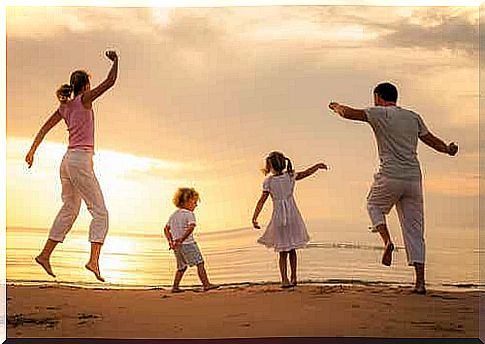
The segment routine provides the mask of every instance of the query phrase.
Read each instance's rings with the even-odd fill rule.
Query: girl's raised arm
[[[83,94],[82,99],[83,105],[89,107],[93,101],[104,93],[110,88],[114,85],[117,78],[118,70],[118,57],[115,51],[107,51],[106,54],[107,58],[114,62],[110,70],[106,79],[101,83],[93,89],[87,91]]]
[[[41,128],[37,134],[31,147],[29,151],[26,156],[25,160],[27,163],[30,169],[32,165],[35,152],[47,133],[58,123],[61,121],[62,117],[58,111],[56,110],[48,119]]]
[[[297,172],[296,175],[296,180],[299,180],[307,177],[313,174],[319,170],[319,169],[323,169],[327,170],[329,168],[323,163],[319,163],[301,172]]]

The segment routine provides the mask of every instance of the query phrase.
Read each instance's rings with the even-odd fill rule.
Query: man
[[[396,105],[398,96],[397,88],[389,83],[381,83],[375,87],[373,94],[375,106],[365,109],[356,109],[333,102],[329,104],[330,109],[346,119],[368,122],[375,133],[380,161],[379,171],[374,176],[374,181],[367,197],[367,208],[373,227],[373,232],[378,232],[382,238],[385,248],[381,263],[387,266],[391,265],[394,246],[391,240],[385,218],[395,204],[403,235],[408,264],[415,267],[416,277],[414,293],[426,294],[424,273],[425,255],[423,199],[420,164],[417,158],[417,146],[418,138],[427,145],[440,152],[453,156],[457,153],[459,147],[452,142],[447,145],[429,131],[419,114]]]

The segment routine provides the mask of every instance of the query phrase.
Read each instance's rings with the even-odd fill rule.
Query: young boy
[[[179,287],[180,282],[188,266],[192,266],[196,265],[198,270],[198,275],[203,285],[203,290],[205,291],[218,288],[220,286],[210,283],[204,265],[204,261],[198,246],[193,237],[193,232],[196,225],[196,220],[193,212],[197,205],[199,198],[199,194],[192,188],[179,188],[175,194],[173,200],[174,204],[178,208],[170,217],[164,229],[164,233],[169,243],[170,249],[173,249],[177,263],[177,269],[174,280],[172,289],[172,293],[183,292]]]

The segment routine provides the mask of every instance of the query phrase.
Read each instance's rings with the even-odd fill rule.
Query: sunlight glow
[[[46,0],[42,1],[24,0],[6,0],[7,6],[95,6],[104,7],[108,6],[129,7],[215,7],[238,6],[259,6],[282,5],[356,5],[379,6],[479,6],[482,1],[476,0],[396,0],[391,2],[384,0],[366,0],[362,1],[356,0],[303,0],[299,1],[291,0],[166,0],[162,2],[154,0],[89,0],[81,1],[59,0]]]
[[[167,171],[174,171],[185,168],[182,163],[143,157],[101,149],[93,158],[95,172],[99,181],[115,227],[124,228],[135,225],[146,229],[146,220],[153,217],[153,223],[159,222],[164,215],[172,210],[171,197],[175,189],[181,182],[176,179],[170,179],[162,174]],[[52,219],[61,203],[61,187],[59,177],[59,166],[67,147],[60,143],[44,142],[40,145],[36,154],[32,168],[28,169],[24,159],[25,155],[30,147],[31,141],[26,139],[9,137],[7,141],[7,182],[9,209],[6,220],[11,224],[29,224],[35,227],[49,226]],[[86,227],[91,219],[87,212],[82,212],[76,224]],[[36,195],[36,203],[26,209],[25,204],[32,201],[32,195]]]
[[[94,159],[98,169],[105,175],[109,174],[113,177],[122,176],[129,176],[130,172],[147,172],[157,170],[175,170],[182,169],[183,165],[179,163],[136,156],[128,154],[105,150],[101,150],[96,154]]]
[[[140,157],[134,155],[107,150],[98,150],[93,157],[97,170],[104,175],[115,178],[121,176],[130,176],[130,173],[135,172],[163,171],[167,170],[171,171],[188,168],[184,164],[176,162],[150,158]],[[36,153],[36,159],[34,160],[33,171],[37,167],[41,170],[51,170],[52,165],[58,164],[67,150],[64,144],[48,142],[43,142],[39,147]],[[26,169],[24,158],[31,144],[30,140],[9,137],[7,140],[7,161],[11,164],[21,165]]]

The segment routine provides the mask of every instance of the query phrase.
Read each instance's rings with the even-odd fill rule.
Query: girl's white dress
[[[273,203],[273,208],[272,217],[264,233],[257,241],[267,247],[273,247],[276,252],[288,251],[294,249],[305,247],[310,239],[304,222],[298,209],[293,195],[296,178],[296,173],[288,173],[286,172],[281,175],[267,177],[264,181],[262,190],[270,193]]]

